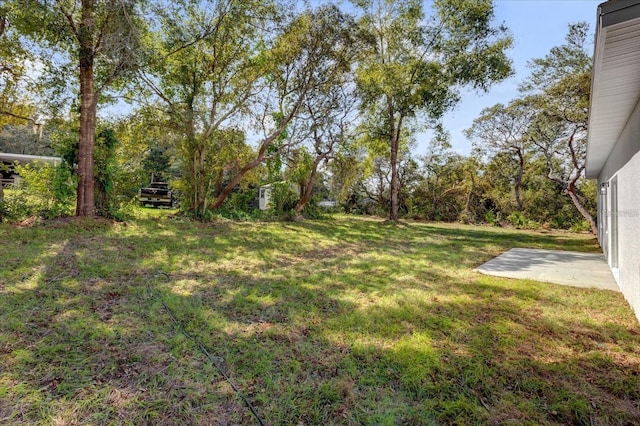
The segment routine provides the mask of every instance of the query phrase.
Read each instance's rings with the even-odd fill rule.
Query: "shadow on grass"
[[[254,421],[230,388],[200,352],[177,331],[162,306],[161,299],[225,367],[269,424],[422,424],[439,423],[632,424],[639,421],[640,332],[621,296],[480,277],[467,270],[495,252],[518,244],[559,245],[564,237],[549,242],[548,236],[445,228],[420,224],[399,228],[374,222],[339,220],[296,224],[195,224],[178,221],[142,221],[134,230],[108,228],[35,235],[36,229],[21,234],[29,258],[11,263],[25,278],[23,286],[8,283],[2,294],[0,418],[6,424],[45,422],[187,424],[249,424]]]
[[[477,245],[494,244],[503,244],[507,247],[552,248],[574,251],[599,252],[599,248],[595,237],[588,235],[581,235],[576,238],[576,234],[569,235],[563,231],[542,232],[532,231],[522,231],[514,229],[490,227],[481,227],[469,225],[423,222],[410,222],[405,225],[393,225],[387,224],[383,221],[370,218],[346,218],[340,217],[335,220],[312,221],[293,224],[290,226],[313,230],[324,235],[345,240],[353,238],[369,240],[380,240],[387,236],[395,236],[404,234],[428,236],[435,238],[443,238],[449,241],[463,240]],[[350,222],[357,222],[357,227],[350,226]]]
[[[134,424],[214,424],[225,421],[243,423],[251,420],[236,396],[205,357],[178,333],[148,284],[154,272],[139,269],[140,255],[131,254],[138,240],[113,236],[109,227],[85,233],[74,229],[58,244],[55,239],[60,236],[53,232],[54,240],[42,245],[39,253],[29,253],[38,261],[30,265],[23,259],[33,273],[20,284],[3,287],[2,301],[1,362],[4,368],[0,376],[0,423],[7,424],[63,423],[111,424],[124,422]],[[40,233],[40,228],[23,232],[32,235]]]
[[[384,324],[403,324],[392,350],[384,350],[382,357],[391,362],[390,375],[395,379],[389,383],[389,375],[370,377],[378,385],[400,389],[416,410],[415,417],[402,420],[412,422],[422,418],[435,418],[441,422],[486,423],[512,423],[611,424],[627,424],[637,422],[640,417],[637,401],[640,396],[640,380],[636,372],[640,366],[637,350],[628,348],[630,353],[618,354],[620,335],[637,342],[638,331],[612,323],[598,325],[580,320],[556,320],[542,312],[523,310],[516,293],[505,298],[495,297],[488,298],[471,291],[472,300],[451,302],[438,301],[406,304],[385,308],[375,307],[351,314],[346,322],[353,325],[352,339],[374,342],[360,347],[359,365],[370,365],[372,359],[380,357],[380,351],[370,349],[384,347],[378,340],[382,332],[390,330]],[[345,319],[329,322],[333,328],[342,329]],[[362,376],[372,375],[368,366],[359,371]],[[606,347],[616,349],[605,354]],[[356,324],[368,324],[360,328]]]
[[[633,347],[638,341],[638,331],[616,323],[592,324],[583,319],[555,319],[540,309],[523,309],[521,297],[532,299],[531,292],[489,286],[467,287],[466,301],[448,301],[449,294],[443,287],[423,298],[408,300],[399,297],[381,305],[363,306],[344,299],[338,286],[310,290],[291,281],[255,279],[240,276],[234,281],[222,280],[215,284],[213,293],[206,288],[175,304],[177,310],[188,311],[196,302],[200,316],[188,318],[191,330],[200,334],[220,356],[232,362],[232,374],[245,384],[268,419],[278,425],[300,420],[315,424],[343,418],[345,422],[418,424],[431,421],[446,423],[522,422],[575,424],[636,422],[640,417],[636,403],[639,396],[639,353]],[[630,341],[621,358],[610,356],[621,349],[620,339]]]

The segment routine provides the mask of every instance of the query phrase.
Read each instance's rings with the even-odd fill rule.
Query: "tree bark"
[[[94,23],[92,8],[94,3],[90,0],[82,0],[82,21],[78,32],[79,50],[80,98],[80,118],[78,164],[78,189],[76,211],[76,216],[95,216],[94,183],[94,155],[96,120],[96,97],[94,85],[94,76],[93,72],[94,62],[93,39],[92,34]]]
[[[592,234],[598,235],[598,230],[596,222],[592,216],[584,207],[577,196],[576,183],[581,176],[582,176],[586,166],[586,158],[583,159],[582,164],[579,160],[578,154],[574,146],[575,136],[580,128],[576,128],[568,140],[568,145],[574,167],[577,171],[576,175],[568,184],[566,190],[574,205],[581,214],[590,224]],[[583,130],[587,130],[585,126]]]
[[[195,181],[197,185],[196,192],[196,208],[205,207],[205,200],[206,196],[205,189],[205,177],[204,164],[205,154],[204,152],[205,148],[203,143],[196,151],[196,166],[195,175],[196,179]]]
[[[266,156],[263,152],[251,162],[245,165],[239,172],[235,177],[223,190],[217,197],[215,201],[208,207],[213,210],[214,210],[222,206],[223,203],[233,190],[240,182],[245,175],[251,170],[258,166],[263,162]]]
[[[472,197],[473,199],[473,194],[475,190],[475,179],[473,176],[473,172],[471,172],[470,175],[471,184],[466,200],[465,207],[464,211],[469,215],[472,215],[471,207]]]
[[[570,182],[565,191],[568,194],[576,208],[589,224],[591,229],[591,231],[594,235],[598,235],[598,230],[597,225],[592,215],[585,209],[577,195],[576,191],[575,182]]]
[[[239,184],[242,179],[248,172],[261,164],[265,160],[267,149],[271,143],[275,141],[282,133],[287,125],[283,124],[273,133],[262,142],[258,154],[255,159],[241,168],[239,172],[231,182],[225,186],[225,187],[213,203],[208,207],[214,210],[222,206],[223,203],[235,187]],[[292,112],[286,122],[288,123],[293,116]]]
[[[398,203],[399,183],[398,164],[399,139],[396,127],[395,113],[390,99],[388,102],[389,125],[390,135],[390,159],[391,171],[390,194],[390,208],[389,219],[392,221],[398,221],[398,212],[399,208]],[[398,128],[401,123],[397,123]]]
[[[302,194],[300,199],[296,205],[294,209],[297,218],[302,218],[302,212],[305,206],[310,199],[313,188],[317,174],[317,170],[318,166],[322,160],[327,156],[325,155],[321,155],[315,159],[314,163],[312,168],[310,177],[305,186]]]
[[[208,207],[214,210],[220,208],[223,203],[233,190],[240,182],[245,175],[251,170],[259,166],[267,157],[267,149],[276,139],[282,135],[288,125],[297,113],[305,99],[308,88],[305,88],[299,96],[296,102],[289,113],[280,124],[277,129],[262,141],[257,155],[255,159],[241,168],[239,172],[235,177],[222,191],[216,198],[216,200]]]
[[[522,212],[523,208],[523,204],[521,199],[520,192],[524,169],[524,159],[521,151],[517,152],[519,164],[518,174],[516,177],[514,184],[514,190],[518,212]]]

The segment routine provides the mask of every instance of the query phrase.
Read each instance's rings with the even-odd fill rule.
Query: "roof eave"
[[[596,28],[592,74],[589,122],[589,132],[587,141],[586,178],[597,178],[605,164],[608,157],[613,149],[618,138],[608,138],[604,140],[597,140],[597,149],[593,135],[598,132],[592,131],[598,119],[594,119],[594,100],[598,98],[600,94],[599,85],[600,81],[597,77],[602,73],[604,62],[604,51],[607,38],[607,28],[640,18],[640,0],[611,0],[599,5],[597,9]],[[619,128],[617,137],[622,132],[623,128]]]
[[[602,27],[602,8],[607,4],[605,3],[599,5],[597,9],[596,26],[592,72],[592,76],[590,84],[590,98],[588,124],[592,122],[592,114],[593,110],[592,106],[595,90],[596,79],[594,77],[601,67],[602,63],[602,52],[604,48],[604,42],[601,37]],[[586,178],[591,179],[597,178],[600,172],[601,167],[592,167],[590,159],[592,157],[590,148],[593,144],[592,139],[592,132],[588,132],[587,139],[586,165],[585,170],[585,174]]]

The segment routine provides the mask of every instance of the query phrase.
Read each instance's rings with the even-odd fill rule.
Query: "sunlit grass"
[[[240,388],[268,424],[632,424],[640,422],[640,327],[620,293],[482,276],[472,269],[511,246],[595,251],[599,250],[591,236],[558,232],[525,232],[506,229],[431,223],[385,224],[376,219],[339,216],[328,220],[299,223],[192,223],[164,209],[142,209],[136,218],[121,224],[98,220],[47,223],[29,228],[0,224],[0,237],[7,248],[0,252],[0,418],[1,424],[255,424],[255,420],[211,361],[177,327],[164,306],[168,306],[188,333],[197,338]]]
[[[177,214],[179,210],[172,208],[166,208],[148,207],[139,207],[130,209],[129,213],[133,216],[134,219],[143,219],[141,220],[154,219],[165,218],[169,216]]]

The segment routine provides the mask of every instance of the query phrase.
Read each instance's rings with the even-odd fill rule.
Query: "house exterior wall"
[[[637,316],[640,320],[640,130],[640,103],[639,101],[600,173],[598,179],[599,187],[605,184],[606,192],[599,197],[598,221],[602,226],[599,233],[599,239],[621,290]]]

